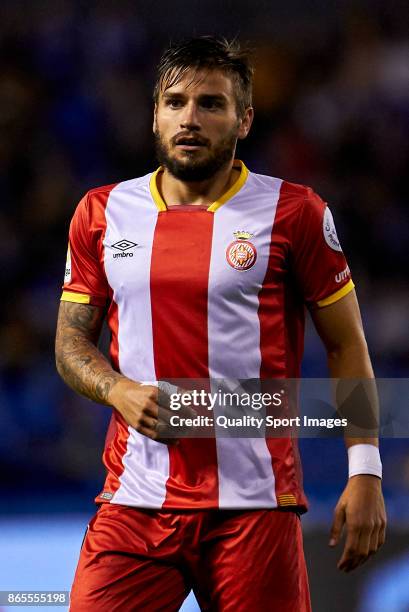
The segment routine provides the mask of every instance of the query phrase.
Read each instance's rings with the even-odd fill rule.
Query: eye
[[[215,110],[221,108],[222,108],[222,104],[220,101],[209,98],[210,99],[205,99],[201,101],[201,106],[206,109],[209,110]]]
[[[167,99],[166,100],[166,106],[175,109],[181,108],[183,104],[181,100],[179,99],[175,99],[169,98]]]

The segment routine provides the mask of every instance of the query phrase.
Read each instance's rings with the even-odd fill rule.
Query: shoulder
[[[303,211],[313,213],[315,212],[321,214],[326,206],[326,202],[309,186],[301,184],[293,183],[288,181],[284,181],[281,189],[280,198],[284,201],[295,201]]]
[[[276,223],[283,222],[288,228],[303,225],[303,221],[313,222],[314,220],[319,223],[323,216],[327,205],[319,195],[309,186],[303,184],[291,182],[281,178],[249,172],[249,187],[253,189],[255,196],[265,195],[269,201],[275,200],[277,206]]]
[[[282,205],[293,209],[296,216],[300,222],[313,221],[321,222],[327,205],[324,201],[311,187],[301,184],[293,183],[288,181],[284,181],[280,193],[280,201]]]
[[[291,182],[285,179],[253,172],[249,172],[249,186],[256,190],[267,192],[278,192],[279,198],[279,204],[287,206],[291,204],[301,207],[317,207],[322,209],[325,204],[318,194],[309,186],[303,184]]]
[[[126,180],[120,181],[110,184],[93,188],[86,193],[84,197],[90,202],[103,198],[107,198],[111,193],[116,192],[116,193],[127,192],[146,191],[149,187],[150,179],[153,173],[152,172],[143,176]]]
[[[107,206],[111,196],[115,194],[130,195],[133,197],[138,197],[138,194],[145,195],[149,190],[149,184],[152,172],[143,176],[118,182],[92,188],[87,191],[79,202],[77,209],[82,214],[92,215]]]

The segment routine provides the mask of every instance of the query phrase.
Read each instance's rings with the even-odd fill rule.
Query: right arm
[[[96,306],[61,301],[58,318],[55,349],[57,370],[65,382],[75,391],[93,401],[107,405],[113,405],[110,395],[115,386],[123,376],[115,372],[102,353],[98,350],[96,345],[100,334],[104,317],[103,309]]]
[[[115,408],[123,417],[128,424],[151,439],[158,440],[157,426],[158,420],[157,389],[152,386],[145,386],[129,379],[114,370],[96,345],[101,331],[104,315],[104,309],[88,304],[83,304],[61,301],[58,318],[56,338],[56,366],[61,377],[72,389],[91,400]]]

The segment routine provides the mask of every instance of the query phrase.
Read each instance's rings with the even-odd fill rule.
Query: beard
[[[231,162],[234,157],[237,139],[237,129],[236,127],[221,140],[212,147],[208,146],[208,153],[207,157],[200,159],[196,159],[196,152],[185,152],[185,158],[182,160],[178,159],[171,155],[170,148],[163,140],[158,130],[155,131],[155,146],[157,158],[161,166],[165,167],[175,178],[185,182],[198,182],[210,179],[219,171]],[[174,138],[171,144],[175,144]]]

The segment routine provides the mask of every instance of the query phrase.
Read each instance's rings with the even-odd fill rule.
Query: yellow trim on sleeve
[[[334,303],[346,295],[353,290],[355,286],[352,280],[348,280],[350,281],[343,287],[331,295],[317,302],[318,307],[322,307],[327,306]]]
[[[75,293],[76,292],[63,291],[61,298],[61,301],[65,301],[70,302],[84,304],[89,304],[91,300],[91,296],[85,294]]]
[[[240,174],[238,178],[230,188],[217,200],[210,205],[207,211],[214,212],[235,195],[244,185],[247,179],[249,172],[244,163],[240,160],[235,160],[233,167],[240,168]],[[166,211],[167,207],[157,187],[157,178],[159,173],[163,171],[163,167],[161,166],[153,173],[150,179],[150,191],[153,199],[159,211]]]

